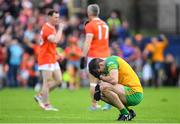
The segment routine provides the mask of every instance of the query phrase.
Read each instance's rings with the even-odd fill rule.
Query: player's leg
[[[90,91],[92,106],[90,108],[91,110],[95,110],[99,108],[100,108],[100,107],[97,102],[98,101],[94,100],[94,98],[95,86],[97,85],[98,79],[93,76],[88,72],[88,75],[90,83]]]
[[[53,79],[48,81],[49,87],[49,91],[51,91],[55,88],[59,86],[58,85],[62,82],[62,74],[58,63],[57,63],[53,64],[52,78],[51,76],[51,79]],[[45,105],[45,110],[58,111],[58,109],[54,107],[49,103],[48,103],[46,104]]]
[[[55,87],[56,85],[57,87],[57,83],[55,83],[55,81],[53,76],[54,76],[55,71],[51,71],[43,70],[42,73],[43,80],[43,84],[41,92],[40,92],[42,99],[39,101],[38,101],[41,105],[41,101],[43,103],[43,107],[41,107],[45,110],[52,111],[58,111],[58,109],[54,107],[50,104],[49,97],[49,93],[50,89]]]
[[[127,120],[131,120],[132,118],[124,104],[125,101],[126,103],[126,99],[125,96],[122,95],[126,93],[125,92],[123,89],[122,91],[123,87],[120,87],[120,90],[121,94],[119,94],[115,93],[112,89],[113,89],[114,85],[104,82],[100,84],[100,89],[103,95],[106,99],[101,98],[103,99],[102,100],[111,104],[119,110],[121,114],[119,115],[118,120],[123,120],[123,121]]]
[[[93,76],[89,73],[89,67],[88,66],[89,62],[94,58],[88,57],[87,60],[87,72],[90,85],[90,89],[91,103],[93,105],[90,106],[90,110],[95,110],[100,108],[102,106],[98,105],[98,104],[96,100],[94,100],[94,98],[95,86],[97,85],[98,79]]]
[[[62,82],[62,75],[61,70],[57,70],[53,71],[53,77],[54,81],[50,84],[50,91],[51,91],[55,88],[59,86]]]
[[[126,104],[127,108],[129,106],[134,106],[138,104],[142,101],[143,97],[143,94],[142,93],[133,91],[132,89],[126,86],[120,85],[122,84],[118,84],[111,86],[107,86],[112,84],[107,83],[106,88],[116,93],[116,95],[117,93],[119,97],[125,106]]]
[[[123,87],[118,90],[121,90],[117,92],[120,92],[120,95],[115,92],[113,91],[115,90],[112,90],[114,86],[112,84],[104,82],[103,82],[101,83],[100,84],[100,89],[103,95],[107,98],[109,98],[107,99],[111,102],[109,103],[114,103],[112,104],[116,106],[114,107],[116,107],[120,110],[125,107],[124,104],[126,101],[126,99],[124,95],[122,94],[125,94],[125,91],[122,90]]]
[[[34,97],[36,101],[37,101],[41,108],[45,109],[45,105],[48,105],[49,103],[48,97],[49,95],[49,83],[48,83],[51,79],[52,81],[52,71],[48,70],[42,70],[40,71],[42,78],[43,82],[41,91]]]
[[[42,94],[42,102],[45,104],[49,104],[49,98],[48,100],[49,96],[50,85],[53,81],[53,78],[52,77],[53,71],[43,70],[41,71],[42,75],[43,83],[42,88],[40,93]]]
[[[132,89],[126,86],[124,86],[120,84],[115,85],[111,86],[112,85],[107,83],[107,84],[104,86],[108,89],[116,93],[116,95],[117,93],[119,97],[124,105],[125,105],[129,112],[132,118],[133,118],[137,115],[135,113],[132,109],[128,109],[128,106],[134,106],[138,104],[142,101],[143,97],[143,94],[142,93],[133,91]]]

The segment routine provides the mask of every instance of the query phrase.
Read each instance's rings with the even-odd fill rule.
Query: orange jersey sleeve
[[[47,23],[45,23],[42,28],[41,33],[41,39],[40,50],[38,56],[38,63],[39,65],[48,64],[55,63],[57,61],[56,52],[56,44],[49,41],[48,40],[48,36],[53,35],[51,34],[56,34],[56,30],[55,27],[54,27]]]
[[[85,30],[86,34],[93,34],[93,39],[91,43],[90,48],[88,52],[88,56],[91,57],[105,58],[109,56],[110,56],[109,41],[109,29],[106,23],[98,18],[95,19],[90,22],[85,26]]]
[[[92,23],[88,23],[85,27],[85,30],[86,34],[91,33],[89,34],[94,34],[93,28],[93,24]]]

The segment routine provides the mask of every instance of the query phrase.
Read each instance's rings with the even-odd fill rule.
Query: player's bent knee
[[[110,85],[108,85],[104,83],[102,83],[101,85],[100,83],[100,88],[101,92],[102,92],[106,91],[110,89]]]
[[[56,81],[57,85],[60,85],[62,83],[62,79],[60,78],[57,80]]]
[[[48,82],[48,83],[53,81],[53,78],[48,78],[43,81],[47,82]]]

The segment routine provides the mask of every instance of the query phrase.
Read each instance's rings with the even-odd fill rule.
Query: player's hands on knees
[[[85,57],[81,57],[80,62],[80,69],[84,69],[86,66],[86,58]]]
[[[98,101],[101,99],[101,95],[100,86],[98,83],[95,88],[94,98],[97,102]]]

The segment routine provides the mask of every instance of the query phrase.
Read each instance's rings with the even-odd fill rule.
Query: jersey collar
[[[49,26],[49,27],[54,29],[55,27],[49,23],[47,21],[46,25]]]
[[[92,21],[97,20],[101,20],[97,17],[96,17],[92,19]]]

